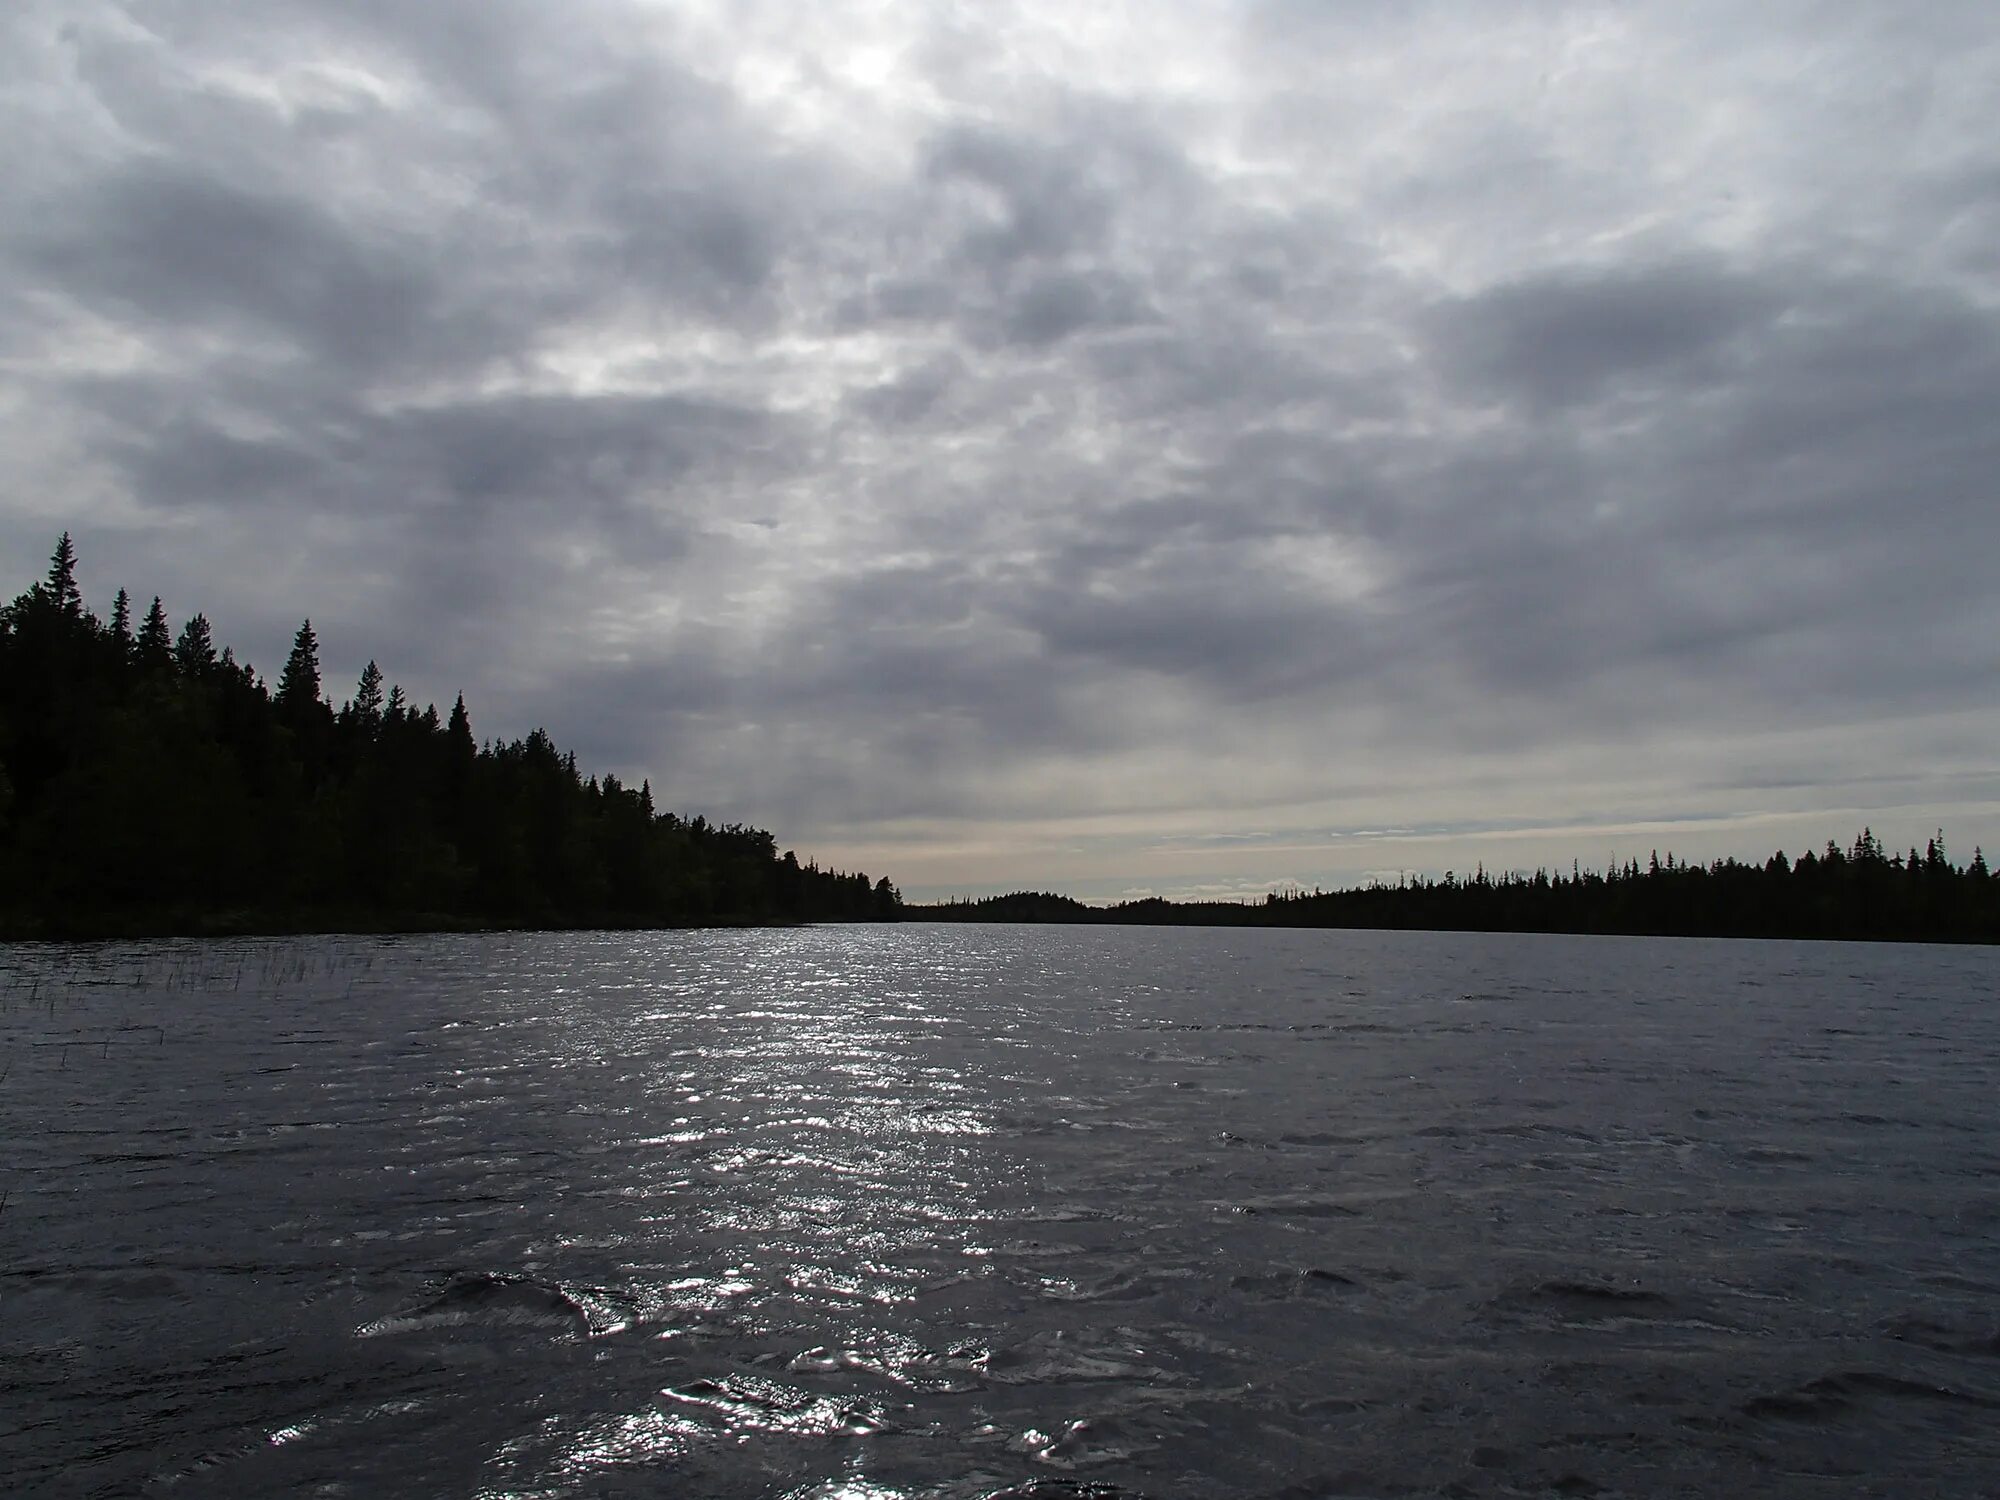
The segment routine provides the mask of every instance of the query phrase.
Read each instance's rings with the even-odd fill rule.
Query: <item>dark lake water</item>
[[[0,949],[0,1491],[29,1496],[751,1496],[809,1500],[1006,1496],[1989,1496],[2000,1492],[2000,953],[1945,948],[1623,939],[904,925],[722,933],[534,935]]]

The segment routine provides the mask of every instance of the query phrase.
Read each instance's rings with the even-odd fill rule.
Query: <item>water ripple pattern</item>
[[[0,1471],[18,1496],[700,1496],[832,1500],[1085,1497],[1993,1495],[2000,1457],[2000,954],[1922,947],[1454,935],[907,926],[714,933],[514,935],[0,948]]]

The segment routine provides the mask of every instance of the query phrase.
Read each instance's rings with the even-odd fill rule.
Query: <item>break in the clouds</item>
[[[310,613],[335,677],[374,657],[420,701],[465,692],[487,736],[546,726],[588,766],[651,779],[665,803],[768,825],[806,854],[893,875],[915,896],[1040,884],[1098,896],[1338,884],[1397,869],[1527,866],[1670,846],[1701,858],[1876,831],[2000,844],[2000,131],[2000,17],[1991,6],[1184,3],[1148,6],[541,3],[21,0],[0,21],[0,538],[18,589],[68,526],[99,610],[119,586],[195,611],[268,671]]]

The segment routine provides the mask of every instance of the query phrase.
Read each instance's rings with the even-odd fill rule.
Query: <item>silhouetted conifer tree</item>
[[[894,920],[898,915],[902,904],[900,893],[887,876],[880,879],[873,888],[873,910],[871,914],[876,920]]]
[[[183,676],[193,679],[204,678],[217,663],[217,654],[213,643],[211,627],[204,614],[198,612],[186,622],[174,649],[176,665]]]
[[[372,734],[380,728],[383,715],[383,677],[375,661],[371,659],[361,674],[352,706],[355,719],[364,730]]]
[[[297,717],[303,709],[320,703],[321,675],[316,635],[309,618],[303,621],[297,632],[274,698],[275,705],[289,717]]]
[[[476,752],[469,716],[462,693],[456,699],[446,729],[450,751],[455,760],[461,759],[469,762]]]
[[[59,613],[79,618],[83,612],[81,593],[75,579],[76,554],[69,531],[64,530],[52,555],[46,585],[49,601]]]
[[[136,643],[136,655],[141,665],[150,670],[164,670],[172,665],[172,643],[166,616],[159,597],[155,596],[139,631]]]

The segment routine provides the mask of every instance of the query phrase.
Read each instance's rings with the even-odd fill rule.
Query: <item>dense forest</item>
[[[1365,928],[2000,942],[2000,885],[1978,849],[1963,867],[1950,860],[1941,831],[1921,850],[1890,854],[1870,830],[1864,830],[1847,850],[1833,843],[1791,861],[1781,850],[1760,866],[1722,859],[1704,866],[1654,854],[1643,869],[1635,859],[1600,872],[1573,866],[1570,872],[1490,875],[1482,867],[1469,877],[1422,878],[1343,891],[1273,894],[1256,903],[1173,902],[1152,898],[1097,909],[1054,893],[1028,892],[907,909],[913,919],[946,920]]]
[[[275,689],[216,642],[202,613],[174,632],[157,597],[139,621],[122,589],[105,621],[85,607],[67,533],[42,580],[0,610],[0,933],[9,936],[507,926],[637,926],[919,917],[934,920],[1491,930],[2000,942],[2000,886],[1979,850],[1960,866],[1937,834],[1922,850],[1891,853],[1866,828],[1851,844],[1753,864],[1653,858],[1604,869],[1419,878],[1349,890],[1275,893],[1256,903],[1139,900],[1102,908],[1038,891],[906,909],[892,883],[804,864],[761,829],[656,811],[650,787],[587,775],[540,729],[516,741],[477,743],[462,696],[447,715],[410,704],[370,661],[348,700],[336,708],[322,692],[316,632],[302,623]]]
[[[761,829],[656,811],[649,786],[584,775],[541,729],[515,742],[478,744],[462,695],[447,715],[414,705],[369,662],[350,699],[336,708],[323,696],[316,633],[304,622],[274,690],[216,640],[199,612],[174,633],[157,597],[139,621],[122,589],[106,622],[87,609],[76,581],[76,552],[65,532],[43,580],[0,610],[0,932],[13,936],[498,926],[636,926],[895,918],[902,904],[892,883],[802,864]]]

